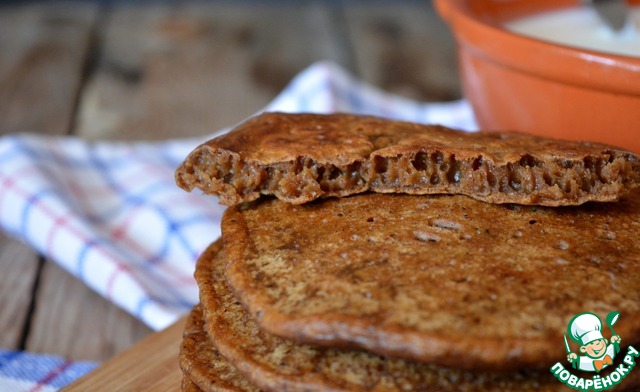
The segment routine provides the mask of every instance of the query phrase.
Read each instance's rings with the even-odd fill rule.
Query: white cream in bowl
[[[587,7],[571,8],[546,13],[542,13],[511,21],[505,24],[505,28],[519,34],[561,44],[603,52],[627,56],[640,57],[640,7],[630,7],[626,25],[621,31],[616,32],[610,29],[598,16],[595,11]]]

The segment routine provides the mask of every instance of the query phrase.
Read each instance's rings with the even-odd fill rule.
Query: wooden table
[[[77,3],[52,2],[0,5],[0,134],[23,132],[78,136],[88,139],[153,140],[205,134],[233,124],[264,106],[299,72],[317,60],[333,60],[362,79],[384,89],[418,100],[441,101],[460,98],[453,38],[428,1],[271,1],[161,2],[134,6],[133,2]],[[0,233],[0,347],[60,355],[73,360],[105,360],[152,332],[148,327],[93,292],[50,260],[39,255],[27,246]]]

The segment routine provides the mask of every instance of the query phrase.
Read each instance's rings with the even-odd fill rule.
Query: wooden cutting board
[[[178,354],[186,319],[183,318],[163,331],[152,334],[130,348],[112,358],[94,370],[62,390],[66,392],[83,391],[146,391],[171,392],[180,391],[182,375],[178,362]]]

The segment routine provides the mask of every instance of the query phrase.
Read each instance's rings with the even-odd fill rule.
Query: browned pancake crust
[[[181,391],[184,392],[201,392],[202,390],[190,379],[188,375],[184,374],[181,383]]]
[[[221,204],[232,205],[257,199],[261,195],[274,195],[285,201],[300,204],[322,197],[351,195],[369,190],[386,193],[433,194],[439,193],[462,194],[493,203],[513,203],[555,206],[581,204],[588,201],[614,201],[627,191],[640,185],[640,157],[630,152],[599,144],[560,141],[517,133],[466,133],[440,127],[343,114],[330,115],[267,113],[250,119],[227,134],[208,141],[194,150],[176,171],[176,183],[188,192],[197,187],[206,193],[219,196]]]
[[[625,200],[612,204],[592,203],[577,207],[557,208],[487,204],[462,196],[414,196],[371,193],[338,199],[328,199],[298,206],[272,199],[228,209],[221,224],[228,262],[227,277],[237,294],[263,328],[272,333],[303,342],[364,348],[381,354],[470,369],[492,369],[546,367],[565,356],[562,335],[571,316],[586,310],[603,316],[613,310],[623,314],[615,330],[630,344],[640,341],[640,246],[640,190],[635,191]]]
[[[477,391],[560,391],[563,387],[548,370],[536,371],[516,371],[508,373],[473,372],[453,369],[396,359],[391,359],[360,351],[350,351],[299,344],[270,334],[262,330],[236,299],[224,277],[224,255],[218,252],[218,248],[215,244],[203,254],[198,262],[195,275],[199,285],[202,304],[209,336],[217,348],[241,373],[262,389],[276,391]]]
[[[183,372],[198,389],[205,392],[229,392],[260,391],[251,385],[237,371],[233,366],[228,363],[210,343],[205,329],[200,306],[196,305],[189,316],[183,337],[179,357],[180,366]],[[194,387],[187,382],[183,380],[183,389]]]

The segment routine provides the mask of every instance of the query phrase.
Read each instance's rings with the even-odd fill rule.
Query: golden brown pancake
[[[369,190],[384,193],[433,194],[463,194],[488,202],[555,206],[581,204],[588,201],[613,201],[640,184],[640,157],[632,152],[596,143],[561,141],[518,133],[467,133],[440,127],[344,114],[333,115],[266,113],[248,120],[227,134],[213,139],[196,148],[176,171],[176,184],[189,191],[197,187],[207,194],[217,195],[222,204],[233,205],[257,199],[261,195],[273,195],[287,202],[301,204],[318,198],[356,194]]]
[[[223,356],[254,384],[265,390],[284,391],[492,391],[558,391],[565,387],[547,370],[537,371],[526,370],[501,373],[465,371],[397,359],[392,359],[358,350],[344,350],[301,344],[269,334],[260,328],[236,299],[224,278],[224,266],[226,262],[218,244],[213,244],[199,259],[195,274],[200,290],[206,328],[212,343]]]
[[[631,345],[640,340],[640,188],[618,203],[591,203],[578,207],[555,208],[484,203],[461,195],[420,196],[369,193],[350,197],[327,199],[303,205],[292,205],[273,198],[228,209],[221,224],[228,263],[226,275],[238,297],[265,331],[301,342],[364,349],[377,353],[459,368],[486,369],[546,368],[565,357],[563,335],[571,316],[587,310],[603,317],[612,310],[622,312],[615,330]]]
[[[196,305],[189,316],[183,337],[179,357],[180,366],[185,376],[182,386],[183,390],[213,392],[258,391],[258,389],[249,384],[237,371],[233,366],[229,364],[211,344],[205,331],[201,307]]]
[[[181,391],[184,392],[201,392],[202,390],[190,379],[188,375],[184,374],[181,383]]]

